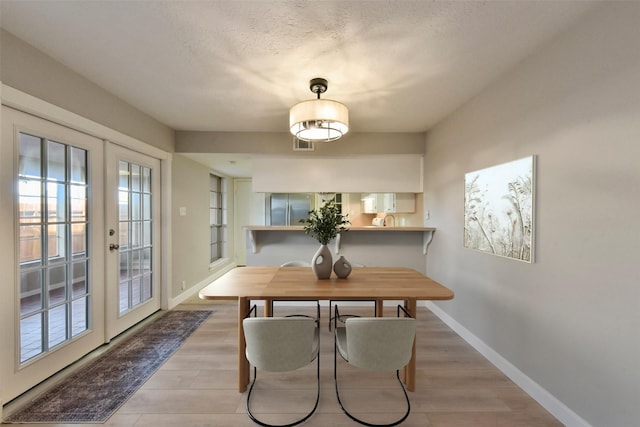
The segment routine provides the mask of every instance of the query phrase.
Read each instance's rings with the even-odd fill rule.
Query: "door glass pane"
[[[131,164],[130,170],[131,174],[130,176],[131,178],[131,191],[139,193],[141,188],[141,169],[139,165],[135,164]]]
[[[47,287],[48,291],[48,302],[49,306],[57,305],[64,302],[66,298],[66,290],[65,285],[67,281],[66,269],[65,265],[54,267],[48,270],[49,275]]]
[[[72,221],[86,221],[87,209],[88,198],[87,197],[87,190],[85,186],[77,185],[70,186],[71,208],[71,217]]]
[[[146,248],[142,250],[141,267],[141,271],[144,276],[146,276],[150,274],[151,270],[151,248]]]
[[[41,219],[41,213],[42,181],[39,179],[30,179],[24,178],[19,181],[19,203],[20,219],[21,223],[40,223]]]
[[[119,286],[119,310],[121,313],[127,311],[130,305],[129,298],[130,293],[129,289],[130,281],[121,279]]]
[[[131,299],[133,307],[134,306],[139,304],[142,302],[141,287],[141,277],[137,277],[132,280]]]
[[[119,225],[119,231],[120,229],[119,238],[119,242],[120,250],[122,251],[127,249],[128,248],[130,239],[129,224],[128,222],[121,222]]]
[[[42,168],[41,154],[42,138],[22,133],[20,135],[19,160],[19,176],[24,177],[34,177],[38,178],[42,177],[41,167]]]
[[[65,181],[66,173],[66,145],[52,141],[48,141],[47,164],[47,178],[51,181]]]
[[[41,269],[37,269],[30,271],[23,271],[20,275],[20,294],[22,297],[20,300],[20,311],[21,315],[27,315],[39,311],[43,308],[43,303],[42,280]]]
[[[119,217],[120,221],[127,221],[129,217],[129,199],[128,201],[129,193],[126,191],[119,191]]]
[[[144,221],[143,226],[143,245],[148,248],[151,244],[152,239],[151,230],[151,221]]]
[[[138,250],[132,250],[131,253],[131,270],[132,276],[136,277],[140,275],[140,251]]]
[[[142,190],[145,193],[151,193],[151,169],[145,166],[142,170],[142,181],[143,185]]]
[[[84,258],[87,250],[87,233],[86,224],[82,223],[77,224],[72,224],[71,229],[72,227],[72,243],[72,255],[74,259],[80,258]]]
[[[132,193],[131,196],[131,211],[132,219],[135,220],[140,220],[141,218],[141,205],[140,194],[138,193]]]
[[[18,194],[19,204],[19,257],[20,279],[19,287],[20,307],[20,362],[25,362],[54,348],[87,330],[90,308],[87,302],[90,295],[91,286],[87,274],[89,267],[88,235],[90,215],[88,208],[88,171],[86,150],[37,136],[21,133],[19,140]]]
[[[67,305],[60,305],[49,310],[48,315],[49,348],[52,348],[64,342],[67,338],[67,329],[60,326],[67,324]]]
[[[144,194],[143,197],[143,204],[142,211],[143,209],[142,219],[148,220],[151,219],[151,213],[152,215],[151,208],[151,195],[149,194]]]
[[[153,220],[152,209],[152,197],[151,189],[152,169],[137,164],[120,161],[119,200],[120,260],[120,270],[119,303],[120,313],[130,310],[152,298],[152,286],[153,272],[150,260],[152,255],[153,245],[151,230]],[[125,175],[129,179],[124,179]]]
[[[132,249],[136,249],[140,247],[142,239],[141,238],[141,231],[142,223],[140,222],[133,222],[130,224],[131,230],[131,240],[130,244]]]
[[[43,338],[45,335],[43,325],[43,313],[39,313],[32,316],[21,318],[20,323],[21,354],[20,361],[22,363],[44,352],[45,350]]]
[[[71,269],[72,267],[72,298],[77,298],[77,297],[86,295],[88,293],[87,282],[87,265],[86,261],[72,263]]]
[[[63,262],[67,260],[67,236],[66,232],[68,228],[66,224],[52,224],[47,227],[47,235],[46,237],[48,241],[47,250],[48,261],[50,264]]]
[[[71,313],[72,336],[76,336],[89,328],[87,316],[88,310],[87,299],[88,298],[84,297],[73,301],[71,307],[72,312]]]
[[[129,188],[129,166],[128,162],[123,161],[119,161],[119,183],[118,185],[119,189],[127,191]]]
[[[71,172],[70,181],[76,183],[85,184],[87,181],[87,155],[86,150],[81,149],[73,147],[72,146],[70,150],[71,154],[70,157],[71,169],[70,174]]]
[[[119,267],[120,269],[120,279],[121,281],[126,280],[130,277],[131,277],[130,270],[130,266],[129,259],[130,253],[127,251],[121,251],[119,255],[120,261]]]
[[[42,259],[42,237],[41,235],[42,225],[21,225],[19,228],[19,241],[20,261],[21,267],[31,267],[41,265]]]
[[[63,183],[47,183],[47,216],[48,222],[63,222],[66,218],[66,193],[65,195],[66,185]]]
[[[151,298],[152,294],[151,281],[151,276],[149,275],[144,275],[142,279],[143,280],[142,287],[142,296],[143,300],[147,300]]]

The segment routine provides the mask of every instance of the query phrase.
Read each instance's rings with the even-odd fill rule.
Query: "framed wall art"
[[[464,247],[500,256],[533,263],[534,211],[535,155],[517,160],[465,174],[464,227]]]

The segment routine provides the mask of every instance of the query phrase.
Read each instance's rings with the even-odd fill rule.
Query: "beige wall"
[[[180,155],[174,155],[172,169],[172,249],[173,253],[172,270],[171,294],[174,298],[182,292],[181,285],[185,281],[185,290],[188,290],[210,276],[209,262],[210,250],[209,219],[209,169],[200,164]],[[233,216],[230,211],[228,229],[233,230]],[[232,240],[228,244],[229,254],[234,254],[234,244]],[[187,216],[180,216],[180,207],[186,208]],[[228,206],[233,207],[232,191],[228,200]],[[233,189],[233,183],[228,183]]]
[[[168,152],[174,151],[174,131],[168,127],[138,110],[46,55],[4,30],[0,30],[0,75],[3,83],[14,88],[101,124]]]
[[[521,64],[429,133],[426,140],[425,169],[425,208],[432,213],[427,225],[438,228],[430,249],[427,270],[430,276],[455,290],[455,300],[437,305],[491,348],[593,426],[626,427],[637,424],[640,417],[640,340],[640,274],[638,269],[640,233],[640,6],[639,2],[612,2],[588,15],[586,19]],[[463,223],[464,173],[531,155],[537,155],[537,179],[535,263],[527,264],[462,248]]]
[[[292,136],[288,133],[216,132],[176,131],[176,152],[189,153],[241,153],[298,155],[305,157],[335,155],[352,155],[363,154],[367,155],[384,154],[422,154],[424,150],[424,141],[425,133],[350,133],[337,141],[329,144],[317,143],[313,152],[306,151],[296,152],[292,150]]]

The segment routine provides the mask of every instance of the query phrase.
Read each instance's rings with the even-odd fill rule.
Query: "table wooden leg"
[[[376,299],[375,302],[375,312],[376,310],[375,316],[378,317],[382,317],[384,316],[383,311],[384,313],[384,300],[382,299]]]
[[[264,300],[264,316],[267,317],[272,317],[273,315],[272,308],[273,310],[273,300]]]
[[[409,362],[406,366],[404,372],[404,380],[407,390],[411,391],[411,392],[415,391],[416,362],[416,341],[414,338],[414,341],[411,360]],[[417,315],[417,301],[414,299],[405,300],[405,308],[414,319]]]
[[[250,305],[250,301],[244,297],[239,297],[238,312],[238,391],[241,393],[246,392],[249,381],[250,366],[245,354],[246,344],[243,327],[243,321],[249,311]]]

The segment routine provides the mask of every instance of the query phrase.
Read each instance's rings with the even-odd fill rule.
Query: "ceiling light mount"
[[[328,142],[337,140],[347,133],[349,128],[349,113],[347,107],[343,104],[336,101],[324,99],[320,99],[320,94],[326,92],[328,85],[327,79],[322,78],[315,78],[310,81],[309,89],[318,96],[316,99],[299,102],[290,109],[290,132],[297,138],[304,141],[319,142]]]
[[[322,78],[315,78],[311,80],[310,81],[310,88],[311,92],[317,94],[317,99],[320,99],[320,94],[326,92],[326,91],[328,87],[328,83],[326,79]]]

